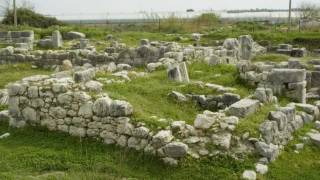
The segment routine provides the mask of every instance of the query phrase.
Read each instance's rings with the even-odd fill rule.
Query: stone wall
[[[74,78],[66,73],[47,76],[42,75],[25,78],[20,81],[8,85],[10,124],[11,126],[20,128],[26,125],[37,126],[43,126],[50,130],[68,133],[73,136],[86,137],[92,137],[100,140],[107,144],[116,144],[120,146],[150,153],[161,157],[165,162],[173,165],[177,164],[179,159],[189,155],[195,158],[212,155],[219,153],[246,153],[251,152],[246,150],[242,151],[238,150],[242,143],[237,136],[232,134],[239,122],[239,118],[234,116],[228,116],[225,111],[217,112],[204,111],[203,114],[198,114],[192,126],[183,121],[174,121],[169,126],[164,129],[154,131],[146,127],[144,123],[140,122],[132,122],[130,118],[133,112],[133,108],[128,102],[111,99],[105,94],[90,95],[95,88],[91,88],[96,82],[91,80],[94,75],[95,69],[88,69],[75,72]]]
[[[32,31],[8,31],[6,32],[0,32],[0,43],[6,44],[10,44],[14,45],[21,46],[21,44],[26,44],[26,47],[29,49],[33,49],[34,37],[34,32]]]
[[[319,88],[320,81],[318,76],[319,72],[316,65],[310,65],[314,67],[312,68],[309,66],[301,64],[298,60],[291,60],[288,62],[283,62],[278,64],[274,63],[252,63],[245,61],[240,61],[237,65],[238,70],[240,74],[240,77],[248,83],[252,85],[271,88],[275,94],[275,95],[288,97],[297,102],[305,103],[307,99],[307,92],[313,88]],[[319,95],[311,94],[310,97],[311,98]]]
[[[314,121],[319,119],[319,107],[308,104],[298,104],[292,103],[284,107],[280,107],[275,111],[271,111],[268,116],[268,120],[265,121],[261,124],[259,129],[261,133],[261,137],[260,141],[255,141],[255,146],[259,154],[264,157],[268,158],[269,161],[273,161],[279,155],[280,151],[293,138],[292,133],[302,128],[306,124],[312,123]]]

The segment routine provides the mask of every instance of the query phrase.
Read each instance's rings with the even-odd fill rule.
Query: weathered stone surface
[[[165,145],[172,141],[173,138],[172,133],[170,130],[161,130],[163,131],[159,131],[154,137],[153,135],[152,144],[154,147],[160,147]]]
[[[221,133],[219,134],[213,134],[212,137],[213,144],[214,144],[226,150],[229,150],[231,145],[231,141],[232,135],[229,133]]]
[[[70,126],[70,127],[69,131],[70,135],[80,137],[84,137],[86,136],[86,132],[84,128],[79,128],[74,126]]]
[[[65,118],[67,114],[66,110],[61,107],[52,107],[49,109],[49,113],[53,118],[57,118],[61,119]]]
[[[93,104],[92,102],[88,102],[86,103],[81,106],[80,107],[78,115],[83,117],[86,118],[91,118],[93,115],[93,109],[92,111]]]
[[[318,146],[320,147],[320,133],[308,133],[308,135],[313,143]]]
[[[95,76],[95,70],[93,69],[89,69],[87,70],[75,72],[74,77],[75,82],[86,82],[92,80]]]
[[[256,170],[259,174],[263,175],[267,173],[268,171],[268,166],[263,164],[258,164],[260,163],[256,164],[255,168],[256,166]]]
[[[78,39],[85,38],[86,37],[84,33],[76,32],[73,31],[69,32],[65,34],[65,38],[69,40]]]
[[[261,124],[259,129],[264,139],[268,144],[274,141],[274,138],[277,134],[279,130],[278,129],[278,125],[276,121],[265,121],[265,122]]]
[[[91,81],[93,80],[89,81],[85,83],[85,88],[86,86],[87,91],[91,92],[95,92],[98,93],[102,91],[103,84],[97,81]]]
[[[64,60],[62,63],[61,67],[61,71],[67,71],[72,70],[73,66],[70,60]]]
[[[222,97],[222,102],[227,106],[229,106],[241,100],[241,99],[240,95],[231,93],[224,93]]]
[[[272,102],[273,96],[273,94],[272,89],[268,88],[257,88],[254,94],[254,97],[258,100],[263,103],[268,103]]]
[[[243,99],[233,104],[229,107],[229,111],[230,115],[231,115],[243,118],[244,117],[251,114],[255,113],[258,109],[260,104],[258,100],[248,99]]]
[[[200,129],[209,129],[213,124],[214,122],[215,124],[216,119],[215,117],[204,115],[206,114],[198,114],[194,122],[194,127]]]
[[[134,135],[132,136],[143,138],[148,137],[149,135],[150,130],[148,128],[144,127],[137,127],[139,128],[135,128],[132,133]]]
[[[245,170],[242,175],[242,179],[249,180],[256,180],[256,172],[251,170]]]
[[[189,83],[189,77],[186,63],[184,62],[177,64],[169,65],[168,70],[168,78],[171,80],[179,82]]]
[[[279,151],[279,147],[275,145],[271,144],[269,144],[269,145],[263,142],[256,142],[255,145],[256,149],[260,155],[262,155],[264,157],[268,158],[269,161],[274,161],[278,156],[280,152]]]
[[[254,42],[251,36],[249,35],[243,35],[245,36],[241,36],[239,37],[240,49],[240,58],[244,60],[249,60],[251,59],[253,54],[252,54],[254,46],[253,48],[253,42]]]
[[[56,32],[55,30],[52,34],[52,44],[53,48],[59,48],[63,46],[63,42],[62,37],[60,32],[56,30]]]
[[[110,108],[110,115],[114,117],[119,117],[124,116],[122,117],[129,116],[133,113],[133,109],[132,105],[125,101],[113,100],[115,101],[112,101]]]
[[[185,96],[181,93],[174,91],[172,91],[168,96],[169,98],[179,102],[184,102],[188,100],[186,96]]]
[[[188,150],[188,146],[186,144],[179,142],[172,142],[168,144],[163,148],[165,154],[169,157],[174,158],[181,158],[185,156],[186,156]]]
[[[306,78],[306,71],[303,69],[273,69],[271,73],[268,78],[270,82],[279,83],[277,84],[288,83],[292,83],[303,82]]]
[[[109,97],[102,97],[104,98],[100,98],[95,101],[93,105],[93,112],[98,116],[102,117],[110,115],[111,111],[111,107],[112,101]]]
[[[286,114],[282,113],[284,112],[278,111],[271,111],[268,116],[268,118],[272,121],[276,121],[278,125],[278,128],[280,131],[285,130],[287,125],[288,121]]]
[[[39,116],[35,110],[29,107],[25,107],[27,108],[23,109],[22,114],[25,121],[30,121],[28,122],[34,123],[38,121],[39,121]]]
[[[147,70],[150,72],[152,72],[162,67],[164,67],[164,66],[161,62],[158,62],[154,63],[149,63],[147,66]]]
[[[229,50],[239,49],[240,45],[239,41],[235,38],[228,38],[224,41],[223,46],[223,47]]]

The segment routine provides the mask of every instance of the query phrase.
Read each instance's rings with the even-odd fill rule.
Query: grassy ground
[[[168,80],[166,70],[159,70],[146,77],[134,79],[130,82],[123,84],[117,84],[105,85],[104,90],[113,98],[126,100],[132,104],[134,108],[134,118],[138,121],[143,121],[152,126],[158,126],[162,124],[149,117],[155,116],[162,118],[177,120],[184,120],[192,125],[196,115],[202,111],[193,102],[185,103],[178,103],[169,99],[168,94],[173,91],[177,91],[185,94],[190,93],[188,94],[213,95],[218,93],[206,87],[201,87],[194,84],[182,84],[174,82]],[[251,89],[245,87],[245,85],[238,82],[236,68],[230,65],[224,65],[211,67],[203,63],[194,63],[188,67],[190,78],[192,80],[202,81],[206,83],[214,83],[229,87],[238,88],[235,93],[239,93],[243,97],[248,95]],[[111,77],[107,74],[101,74],[97,77]]]
[[[8,128],[7,124],[0,123],[0,134],[6,132],[10,132],[11,136],[6,139],[0,140],[0,161],[1,165],[0,172],[0,179],[86,179],[90,180],[105,179],[120,179],[124,178],[135,179],[230,179],[238,179],[242,171],[247,168],[252,168],[252,163],[251,158],[245,161],[241,162],[225,156],[208,158],[203,160],[185,160],[181,166],[174,168],[166,166],[156,158],[137,152],[122,149],[112,146],[106,146],[100,143],[85,139],[80,140],[60,133],[54,133],[39,129],[29,128],[18,130]]]
[[[13,82],[20,80],[24,77],[30,76],[33,75],[46,74],[50,74],[50,71],[46,70],[37,69],[33,69],[31,66],[31,64],[16,64],[12,65],[0,65],[0,89],[3,89],[8,83]]]
[[[314,180],[319,179],[320,175],[320,158],[319,153],[320,155],[320,150],[319,146],[309,145],[305,145],[304,149],[298,153],[298,154],[294,152],[295,148],[293,146],[298,143],[303,143],[299,139],[299,137],[302,137],[314,127],[311,123],[298,131],[294,135],[295,139],[286,146],[284,151],[275,162],[271,164],[269,172],[263,179],[272,179],[295,180],[303,179],[308,180]]]

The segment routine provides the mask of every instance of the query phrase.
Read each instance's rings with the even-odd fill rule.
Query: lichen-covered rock
[[[246,116],[254,113],[259,109],[260,103],[258,100],[248,99],[243,99],[233,104],[229,107],[229,111],[230,115],[231,115],[243,118],[243,117],[247,117]]]
[[[269,161],[274,161],[278,156],[280,152],[279,153],[279,148],[278,146],[273,144],[269,144],[269,145],[263,142],[256,142],[255,145],[257,152],[264,157],[268,158]]]
[[[70,60],[64,60],[62,63],[61,67],[61,71],[67,71],[72,70],[73,66]]]
[[[218,146],[226,150],[229,150],[231,145],[231,141],[232,135],[229,133],[222,133],[218,134],[213,134],[212,136],[212,140],[213,144]]]
[[[133,113],[133,109],[132,105],[125,101],[115,100],[113,101],[112,102],[110,108],[110,115],[114,117],[119,117],[124,116],[122,117],[129,116]]]
[[[65,39],[71,40],[85,38],[86,36],[84,33],[71,31],[71,32],[66,33],[64,37],[65,37]]]
[[[50,117],[51,115],[53,118],[57,118],[61,119],[65,118],[67,114],[66,110],[61,107],[51,107],[49,110]]]
[[[28,121],[32,123],[35,123],[40,120],[39,114],[37,114],[37,113],[33,108],[27,107],[26,108],[22,110],[22,114],[25,121]]]
[[[171,98],[176,101],[180,102],[184,102],[188,100],[186,96],[185,96],[181,93],[174,91],[172,91],[169,95],[168,93],[168,97]]]
[[[92,92],[101,92],[102,90],[103,84],[99,82],[95,81],[89,81],[85,83],[85,88],[86,86],[87,91]]]
[[[209,116],[204,114],[198,114],[194,122],[194,127],[200,129],[209,129],[213,124],[214,122],[215,124],[216,119],[217,118],[213,116]]]
[[[139,128],[135,128],[132,133],[133,135],[133,136],[137,137],[142,138],[148,137],[150,130],[148,128],[144,127],[137,127]]]
[[[245,170],[242,175],[242,179],[247,180],[256,180],[257,176],[256,178],[256,172],[251,170]]]
[[[93,104],[92,102],[88,102],[80,106],[79,112],[78,115],[83,117],[86,118],[91,118],[93,115],[93,109],[92,111]]]
[[[70,135],[80,137],[84,137],[86,136],[86,132],[84,128],[74,127],[76,126],[70,126],[70,127],[69,131]]]
[[[188,150],[188,146],[186,144],[179,142],[172,142],[170,143],[166,145],[165,145],[163,149],[165,154],[166,154],[166,156],[173,158],[181,158],[185,156],[186,156]]]
[[[163,131],[159,131],[155,136],[154,134],[152,141],[152,145],[155,147],[159,147],[163,146],[168,143],[172,141],[173,138],[172,133],[170,130],[161,130]]]
[[[93,105],[93,112],[98,116],[102,117],[110,115],[111,109],[112,100],[108,97],[102,97],[104,98],[100,98],[95,101]]]
[[[91,80],[95,77],[95,70],[93,69],[87,69],[87,70],[75,72],[74,77],[75,82],[87,82]]]

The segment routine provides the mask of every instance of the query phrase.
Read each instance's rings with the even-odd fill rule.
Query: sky
[[[212,9],[214,10],[237,9],[265,8],[287,9],[289,0],[28,0],[34,4],[36,10],[40,12],[45,14],[56,15],[64,14],[83,13],[104,13],[108,12],[112,13],[125,12],[154,11],[185,11],[186,9],[203,10],[208,10]],[[303,1],[309,1],[319,3],[320,0],[293,0],[293,7],[295,7]],[[16,0],[21,1],[23,0]]]

